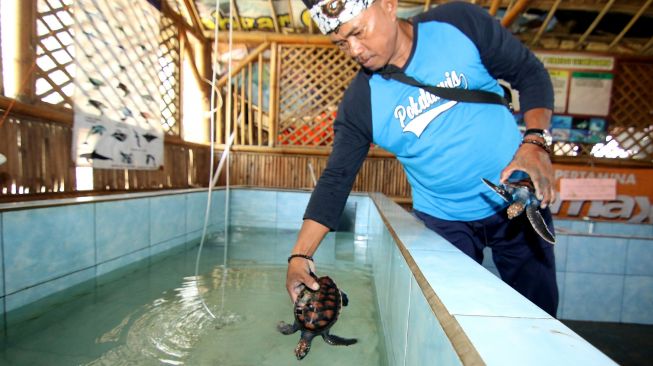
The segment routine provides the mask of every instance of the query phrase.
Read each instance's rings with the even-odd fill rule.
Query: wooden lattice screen
[[[280,50],[279,99],[278,144],[283,145],[316,146],[331,146],[333,142],[333,134],[332,123],[344,91],[358,70],[359,66],[335,47],[322,46],[281,45]]]
[[[179,34],[180,30],[176,23],[167,17],[162,15],[160,25],[159,58],[159,78],[161,81],[160,89],[163,104],[161,112],[163,130],[169,135],[180,135],[180,99],[181,92],[180,85],[180,52]]]
[[[36,29],[35,100],[66,108],[72,108],[72,100],[74,89],[75,61],[75,42],[73,8],[73,0],[37,0]],[[161,122],[165,132],[169,135],[179,135],[179,98],[180,94],[179,69],[180,62],[179,27],[174,21],[166,17],[162,16],[160,20],[159,61],[157,73],[161,83],[159,88],[163,101]]]
[[[72,108],[72,98],[74,89],[75,59],[75,50],[73,29],[74,21],[72,10],[72,0],[53,1],[39,0],[37,4],[36,27],[36,56],[35,79],[35,99],[61,107]]]
[[[612,106],[610,116],[610,134],[623,150],[627,151],[630,159],[653,162],[653,63],[633,62],[618,62],[616,72],[616,85],[612,95]]]

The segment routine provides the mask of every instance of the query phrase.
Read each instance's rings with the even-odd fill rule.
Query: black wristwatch
[[[553,140],[552,141],[552,136],[550,133],[547,129],[527,129],[524,133],[524,137],[528,136],[529,135],[534,135],[538,137],[543,139],[547,147],[551,147]]]

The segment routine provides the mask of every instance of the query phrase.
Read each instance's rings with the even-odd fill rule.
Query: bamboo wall
[[[305,189],[312,189],[314,185],[311,173],[312,168],[316,178],[321,175],[327,164],[328,156],[324,154],[319,155],[311,154],[288,154],[235,151],[230,159],[230,185],[241,185],[280,188]],[[371,156],[366,159],[354,183],[353,191],[364,192],[381,192],[401,202],[410,200],[410,189],[403,169],[400,163],[394,158],[385,156]]]
[[[76,187],[76,168],[71,154],[72,138],[72,122],[55,121],[13,113],[9,115],[0,126],[0,152],[7,158],[7,162],[0,166],[0,202],[81,195],[123,191],[203,187],[208,185],[209,175],[209,147],[187,143],[167,137],[164,147],[165,162],[162,169],[154,171],[140,170],[119,170],[93,169],[94,192],[77,192]]]

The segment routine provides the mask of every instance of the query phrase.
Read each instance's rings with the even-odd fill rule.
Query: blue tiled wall
[[[0,212],[0,276],[0,312],[11,311],[59,291],[136,262],[185,244],[195,245],[202,235],[208,195],[205,190],[135,198],[128,195],[101,198],[98,202],[62,205],[44,208],[15,209]],[[231,211],[230,226],[275,227],[282,229],[298,229],[311,192],[274,191],[255,189],[231,189],[229,193]],[[215,190],[212,195],[209,228],[213,231],[224,229],[225,190]],[[357,215],[355,231],[366,231],[369,200],[366,196],[351,195],[347,206]],[[333,262],[336,252],[334,235],[328,235],[317,256],[324,263]],[[284,258],[291,249],[292,243],[275,243],[279,258]],[[260,252],[243,247],[234,249],[234,255],[248,258]]]
[[[395,242],[376,209],[370,209],[367,232],[374,273],[374,282],[380,314],[385,314],[381,320],[386,341],[388,365],[416,365],[425,362],[436,365],[461,365],[461,362],[444,330],[434,315],[421,290]],[[438,248],[434,232],[420,232],[419,226],[408,228],[404,225],[392,228],[407,241],[417,246],[430,244]],[[391,205],[381,208],[386,218],[394,218],[398,215],[407,215],[399,206]]]
[[[0,212],[1,243],[0,252],[0,271],[4,276],[0,284],[1,310],[8,312],[62,290],[122,267],[196,240],[200,237],[204,218],[207,195],[205,191],[198,191],[137,198],[127,196],[115,197],[106,197],[97,202],[64,205],[41,208],[17,209]],[[210,222],[212,230],[220,230],[223,226],[224,191],[219,190],[212,193],[213,208]]]
[[[494,365],[573,365],[581,364],[615,365],[610,359],[564,325],[537,307],[441,237],[428,229],[414,217],[384,196],[371,195],[390,229],[379,223],[381,216],[370,209],[369,240],[372,251],[376,292],[387,342],[389,364],[398,365],[428,364],[447,365],[460,365],[464,362]],[[432,305],[428,302],[416,278],[417,272],[433,291]],[[409,269],[404,256],[414,262]]]
[[[556,265],[560,299],[557,317],[562,319],[577,320],[653,324],[653,245],[653,225],[573,220],[556,220],[555,227],[558,232],[555,247]],[[491,259],[491,252],[485,250],[486,257],[483,265],[494,273],[498,274]]]

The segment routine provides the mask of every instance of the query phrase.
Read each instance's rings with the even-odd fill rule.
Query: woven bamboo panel
[[[282,45],[280,49],[279,80],[279,125],[278,144],[283,145],[316,146],[331,146],[333,142],[333,134],[332,123],[339,103],[345,90],[360,67],[356,63],[335,47],[327,46],[308,46]]]
[[[267,154],[257,153],[233,152],[230,160],[230,184],[277,188],[310,189],[314,187],[310,167],[311,165],[317,179],[325,169],[328,156]],[[395,158],[367,158],[362,167],[353,186],[353,191],[370,192],[381,192],[392,197],[410,197],[411,193],[404,171],[400,163]]]
[[[72,0],[56,1],[39,0],[37,4],[36,27],[36,56],[35,79],[35,99],[51,104],[68,108],[72,108],[72,97],[74,89],[74,75],[75,71],[74,56],[74,42],[73,27],[74,21],[72,13]]]

